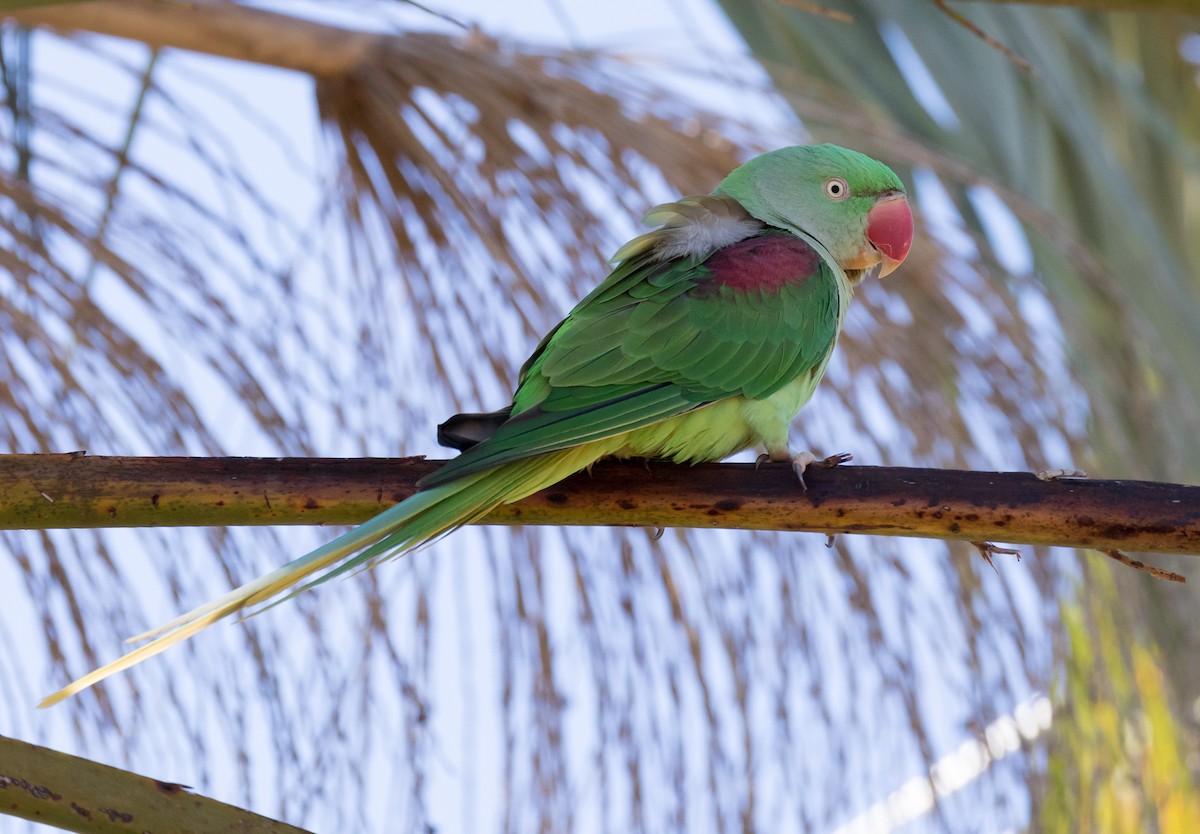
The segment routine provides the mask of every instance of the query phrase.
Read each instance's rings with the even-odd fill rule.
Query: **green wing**
[[[824,361],[834,344],[838,330],[839,292],[835,269],[824,256],[811,251],[810,270],[765,288],[724,283],[709,259],[683,258],[663,263],[644,252],[620,265],[544,339],[522,369],[510,418],[491,436],[421,481],[424,488],[507,462],[583,444],[658,422],[730,396],[763,399]],[[771,230],[754,237],[781,235],[796,243],[798,238]]]

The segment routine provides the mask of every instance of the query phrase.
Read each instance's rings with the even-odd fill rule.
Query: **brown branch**
[[[809,469],[809,491],[801,491],[789,464],[706,464],[688,468],[662,462],[605,462],[519,503],[497,509],[483,521],[488,524],[617,525],[655,527],[714,527],[887,535],[1200,555],[1200,487],[1138,481],[1040,480],[1033,474],[851,466]],[[415,482],[441,463],[417,458],[383,459],[104,457],[65,454],[0,456],[0,529],[317,524],[356,524],[412,494]]]
[[[1196,0],[969,0],[973,2],[987,2],[995,5],[1016,3],[1028,5],[1075,8],[1098,11],[1104,10],[1149,13],[1175,13],[1196,14]]]
[[[783,4],[811,14],[828,18],[843,23],[854,23],[854,17],[850,14],[843,11],[836,10],[820,4],[803,0],[778,0]]]
[[[354,30],[241,5],[200,0],[164,3],[151,0],[105,0],[0,13],[26,26],[46,26],[64,32],[88,32],[136,40],[155,48],[175,48],[295,70],[319,77],[345,74],[367,60],[382,42],[395,39],[387,34]]]
[[[1148,565],[1142,561],[1133,559],[1119,550],[1102,550],[1101,552],[1124,565],[1145,573],[1156,578],[1179,583],[1186,583],[1186,579],[1183,575],[1154,566]]]
[[[933,5],[952,21],[998,52],[1019,68],[1036,77],[1037,73],[1029,62],[1010,48],[994,38],[964,15],[949,7],[946,0],[932,0]]]

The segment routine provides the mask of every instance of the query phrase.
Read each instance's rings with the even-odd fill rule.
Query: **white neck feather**
[[[654,253],[657,260],[666,261],[681,257],[704,257],[717,250],[733,244],[753,235],[762,229],[763,223],[752,217],[732,217],[709,213],[697,218],[692,218],[680,225],[662,229]]]
[[[764,224],[750,215],[732,198],[722,194],[683,198],[679,201],[658,206],[646,215],[645,223],[661,227],[631,240],[618,251],[612,260],[618,262],[637,255],[648,254],[655,261],[666,261],[683,257],[705,257],[718,249],[731,245],[755,234],[763,228]]]

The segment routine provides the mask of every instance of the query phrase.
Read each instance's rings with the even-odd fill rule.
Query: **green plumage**
[[[630,242],[618,253],[619,265],[543,340],[523,367],[508,418],[491,435],[422,481],[419,493],[315,551],[164,626],[152,642],[63,689],[42,703],[50,704],[162,650],[223,617],[404,552],[548,486],[606,456],[648,456],[690,462],[719,459],[751,446],[764,447],[774,458],[787,454],[788,425],[822,376],[840,330],[858,273],[842,267],[872,252],[866,239],[867,213],[881,195],[903,192],[898,178],[882,164],[838,147],[787,148],[756,158],[730,175],[712,197],[692,197],[656,208],[650,216],[663,226]],[[847,199],[828,196],[830,178],[840,178],[854,194]],[[498,423],[504,414],[486,416]]]

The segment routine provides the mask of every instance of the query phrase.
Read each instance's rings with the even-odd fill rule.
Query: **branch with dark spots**
[[[303,830],[190,792],[185,786],[157,780],[28,743],[0,736],[0,761],[4,770],[0,775],[0,808],[3,813],[81,834],[96,832],[238,831],[262,834],[308,834]]]
[[[1113,559],[1127,566],[1158,578],[1179,583],[1186,583],[1186,579],[1183,575],[1147,564],[1139,560],[1135,560],[1118,550],[1112,549],[1106,549],[1101,552]]]
[[[809,491],[801,491],[790,464],[705,464],[689,467],[654,461],[605,461],[523,501],[496,509],[481,523],[541,525],[616,525],[650,527],[706,527],[923,537],[937,539],[1093,548],[1098,550],[1200,554],[1200,487],[1139,481],[1041,480],[1033,474],[857,466],[808,469]],[[358,524],[415,492],[415,483],[442,463],[425,459],[205,458],[90,457],[66,454],[0,456],[0,529],[317,524]]]

